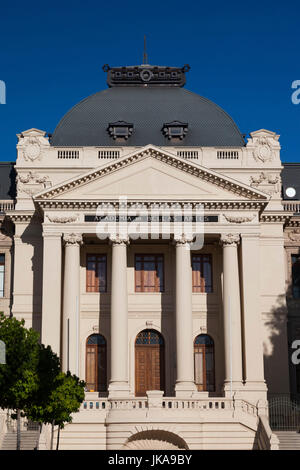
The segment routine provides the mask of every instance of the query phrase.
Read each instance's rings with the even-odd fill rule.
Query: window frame
[[[134,292],[137,293],[144,293],[148,294],[155,293],[153,294],[161,293],[165,292],[165,263],[164,254],[162,253],[135,253],[134,258],[134,270],[135,274],[134,279],[135,280],[134,287]],[[145,257],[147,256],[151,256],[155,257],[155,262],[156,272],[158,271],[157,268],[157,258],[160,257],[162,258],[162,289],[156,281],[155,284],[155,290],[151,291],[147,291],[143,290],[144,288],[144,277],[141,273],[141,290],[137,290],[137,268],[136,270],[137,262],[137,257]],[[143,268],[140,273],[145,272]],[[156,275],[156,280],[160,279]]]
[[[213,254],[211,253],[192,253],[191,257],[192,277],[192,293],[203,294],[209,294],[214,293],[213,266]],[[205,277],[202,275],[204,272],[204,257],[208,257],[209,258],[210,270],[211,274],[210,279],[209,291],[206,291]],[[194,285],[194,276],[193,272],[199,272],[193,269],[194,261],[192,260],[196,257],[200,257],[200,286],[198,286]]]
[[[107,254],[105,253],[86,253],[86,290],[85,288],[86,293],[101,293],[99,294],[107,293],[108,286],[107,267]],[[93,288],[94,286],[89,287],[88,282],[88,277],[90,271],[92,271],[88,269],[88,264],[89,260],[87,259],[90,257],[95,257],[96,259],[95,261],[97,266],[98,261],[97,260],[98,257],[102,257],[105,258],[105,286],[104,290],[100,290],[100,283],[98,283],[98,288],[94,290],[88,290]],[[96,272],[98,272],[97,269]],[[96,274],[95,277],[97,277]]]

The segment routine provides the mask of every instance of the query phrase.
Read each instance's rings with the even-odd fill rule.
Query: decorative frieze
[[[224,218],[230,223],[235,223],[240,224],[245,223],[249,223],[253,221],[255,217],[255,214],[254,214],[250,216],[240,216],[223,214]]]
[[[79,214],[73,214],[75,215],[68,216],[64,216],[48,215],[46,216],[51,223],[70,223],[75,222],[78,220],[79,216]]]

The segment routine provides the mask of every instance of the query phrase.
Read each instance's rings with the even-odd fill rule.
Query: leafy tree
[[[29,418],[40,423],[51,424],[51,451],[53,448],[54,426],[58,425],[59,429],[58,430],[57,449],[58,451],[60,429],[64,427],[65,423],[71,422],[72,418],[71,414],[78,411],[85,395],[84,392],[85,382],[80,380],[76,375],[73,375],[69,372],[65,373],[59,372],[50,385],[48,396],[45,393],[43,401],[33,405],[28,409],[26,413]],[[53,368],[53,372],[55,372],[55,368]],[[43,387],[46,390],[45,384]]]
[[[20,450],[20,426],[21,410],[24,410],[31,402],[38,387],[38,375],[37,368],[39,360],[39,334],[31,328],[27,330],[24,326],[25,320],[20,321],[13,317],[7,318],[4,314],[0,312],[0,339],[6,344],[6,364],[0,364],[0,408],[8,408],[16,411],[17,423],[17,450]]]
[[[39,439],[43,424],[48,422],[47,419],[47,407],[51,394],[57,386],[57,378],[60,373],[60,362],[58,357],[52,350],[50,346],[45,347],[43,344],[39,346],[39,358],[37,366],[37,376],[38,384],[30,402],[26,406],[24,410],[25,413],[28,418],[33,421],[39,423],[40,427],[37,437],[36,450],[39,446]]]

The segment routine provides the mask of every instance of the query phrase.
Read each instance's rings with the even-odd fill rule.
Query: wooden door
[[[137,337],[135,349],[135,392],[136,396],[146,396],[146,391],[153,390],[164,390],[164,346],[162,338],[158,333],[151,330],[145,330]]]
[[[88,391],[103,391],[103,392],[107,390],[107,365],[106,346],[106,342],[104,337],[100,335],[92,335],[87,339],[86,352],[86,387]]]
[[[215,391],[215,382],[214,359],[214,343],[211,337],[207,335],[200,335],[195,339],[194,346],[194,368],[195,382],[198,391]]]

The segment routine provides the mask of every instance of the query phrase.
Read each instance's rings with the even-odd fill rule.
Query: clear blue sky
[[[269,1],[235,2],[215,1],[205,2],[169,0],[135,1],[67,1],[35,2],[30,0],[26,2],[0,2],[0,80],[5,81],[7,89],[7,104],[0,106],[0,160],[14,161],[16,157],[16,133],[34,127],[53,133],[59,120],[72,106],[85,97],[106,88],[106,76],[102,70],[102,64],[119,65],[133,65],[142,63],[143,35],[147,36],[149,64],[179,66],[189,63],[192,68],[187,75],[186,88],[214,101],[232,116],[243,134],[263,127],[281,134],[282,161],[300,161],[300,105],[294,105],[291,100],[292,82],[300,78],[300,63],[299,59],[300,43],[300,4],[295,2],[274,2]]]

